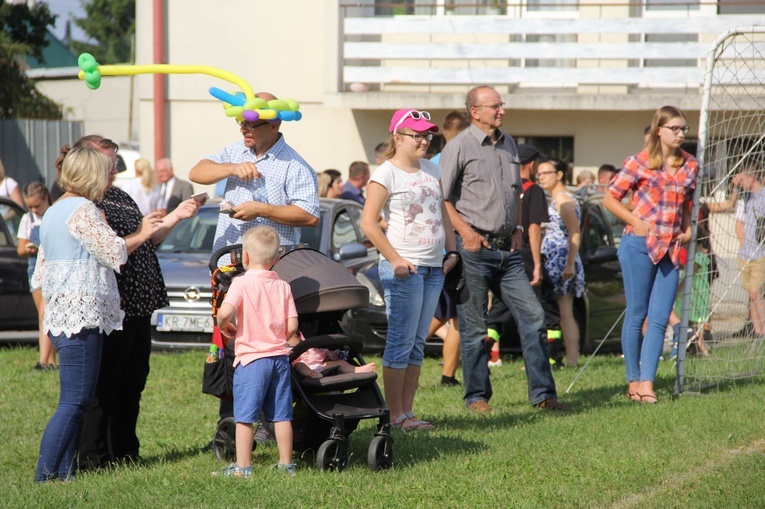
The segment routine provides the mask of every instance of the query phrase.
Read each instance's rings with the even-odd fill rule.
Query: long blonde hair
[[[658,134],[659,128],[674,118],[680,118],[687,120],[683,112],[677,107],[667,105],[660,108],[654,113],[648,135],[648,139],[645,150],[648,152],[648,167],[653,170],[660,169],[664,163],[660,140]],[[679,148],[670,164],[674,167],[680,167],[683,163],[683,158]]]
[[[147,159],[141,158],[135,161],[134,165],[136,177],[140,177],[141,184],[145,191],[148,191],[156,186],[156,181],[153,169],[150,163]]]

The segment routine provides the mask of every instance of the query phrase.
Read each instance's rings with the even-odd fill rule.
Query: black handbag
[[[213,362],[208,362],[204,365],[202,389],[203,393],[212,395],[222,399],[233,400],[234,351],[228,345],[233,345],[234,341],[229,341],[227,347],[222,350],[221,358]]]

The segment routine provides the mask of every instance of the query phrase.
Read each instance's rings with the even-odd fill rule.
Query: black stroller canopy
[[[282,279],[290,284],[298,314],[347,310],[353,308],[366,308],[369,304],[369,290],[355,278],[345,266],[330,259],[320,252],[312,249],[297,249],[282,256],[273,269]]]

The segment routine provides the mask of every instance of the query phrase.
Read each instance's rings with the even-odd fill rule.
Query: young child
[[[373,363],[369,363],[362,366],[356,366],[337,356],[336,352],[321,348],[310,348],[296,359],[292,364],[297,372],[305,377],[316,379],[324,377],[323,371],[338,367],[340,373],[353,373],[372,372],[376,371],[376,365]],[[299,332],[298,335],[301,341],[305,339]]]
[[[234,382],[234,416],[236,423],[236,463],[222,470],[224,476],[249,477],[252,472],[253,423],[257,421],[262,410],[266,421],[273,422],[279,454],[278,470],[294,476],[296,467],[292,462],[292,403],[288,339],[296,333],[298,325],[297,313],[289,284],[283,281],[270,269],[278,261],[280,242],[277,232],[269,226],[257,226],[244,233],[243,240],[243,264],[247,272],[234,280],[218,313],[218,323],[221,330],[227,337],[235,339]]]

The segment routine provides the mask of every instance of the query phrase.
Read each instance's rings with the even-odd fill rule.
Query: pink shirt
[[[290,349],[287,343],[287,322],[289,318],[298,317],[289,284],[280,279],[275,271],[253,269],[234,279],[224,300],[237,309],[237,328],[234,366],[240,364],[246,365],[259,358],[289,355]]]

